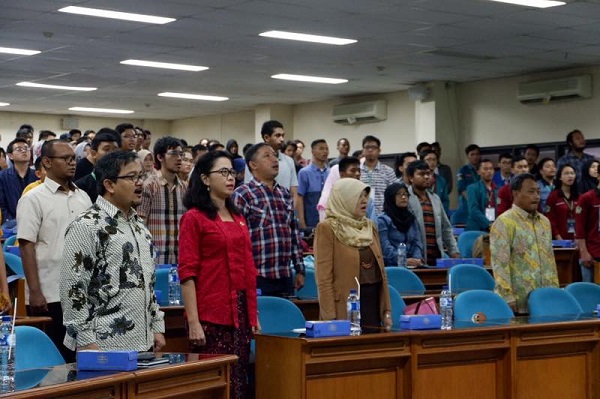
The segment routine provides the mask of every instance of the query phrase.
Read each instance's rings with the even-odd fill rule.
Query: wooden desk
[[[166,346],[162,350],[165,352],[180,352],[184,353],[189,351],[190,349],[188,341],[187,332],[185,328],[184,306],[164,306],[159,309],[164,312]]]
[[[555,321],[550,319],[528,323],[526,319],[518,319],[506,325],[490,323],[484,326],[476,326],[469,322],[451,331],[416,331],[370,334],[357,337],[339,337],[314,339],[300,338],[296,335],[256,335],[256,354],[257,398],[317,399],[328,398],[428,399],[433,398],[530,398],[559,399],[600,398],[598,375],[600,371],[600,319],[590,318],[577,321]]]
[[[17,316],[15,323],[16,326],[25,325],[35,327],[43,331],[45,331],[47,323],[48,325],[52,321],[51,317],[42,316],[36,317],[38,316]]]
[[[53,385],[44,386],[15,392],[11,394],[0,395],[0,398],[25,399],[39,399],[68,398],[72,399],[109,398],[135,399],[174,398],[229,399],[229,373],[230,365],[238,359],[234,355],[208,355],[186,354],[186,362],[182,363],[128,372],[87,372],[76,372],[74,364],[59,366],[47,369],[29,370],[18,373],[29,373],[31,377],[35,373],[42,378],[42,383],[49,383],[50,373],[60,376],[64,376],[64,381],[70,378],[80,379],[75,381],[61,382],[53,381]],[[17,375],[17,382],[20,377],[26,378],[26,374]]]
[[[582,281],[581,270],[579,264],[579,251],[575,248],[555,248],[553,250],[557,267],[557,272],[560,286],[562,287],[574,282]]]

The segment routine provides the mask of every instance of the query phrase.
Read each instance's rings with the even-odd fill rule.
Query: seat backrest
[[[49,337],[42,331],[34,327],[28,326],[16,326],[15,331],[16,337],[15,370],[22,370],[35,368],[48,367],[65,364],[65,360]]]
[[[402,295],[423,295],[425,291],[425,286],[418,276],[410,270],[404,267],[397,267],[392,266],[388,267],[385,267],[386,274],[388,279],[388,283],[392,286]]]
[[[495,284],[495,280],[487,270],[480,266],[465,264],[459,264],[449,269],[448,274],[449,287],[453,294],[458,294],[462,292],[474,289],[489,290],[494,290]]]
[[[161,295],[159,305],[164,306],[169,305],[169,291],[168,276],[171,268],[163,267],[165,268],[157,268],[155,271],[156,278],[155,289],[161,291]]]
[[[392,312],[392,322],[393,320],[392,328],[400,328],[400,317],[403,315],[406,305],[404,301],[399,293],[393,286],[389,284],[389,290]]]
[[[454,316],[456,321],[470,321],[475,314],[479,313],[483,313],[488,320],[496,319],[509,319],[514,317],[514,313],[508,305],[505,300],[493,291],[477,289],[463,292],[456,296],[454,304]]]
[[[13,235],[7,238],[6,239],[3,245],[3,250],[6,251],[8,246],[14,246],[17,239],[17,235]]]
[[[315,274],[314,269],[309,269],[305,269],[305,273],[304,286],[300,289],[296,291],[296,296],[300,299],[313,299],[318,298],[318,291],[315,278]]]
[[[21,277],[24,277],[24,271],[21,258],[18,256],[11,253],[5,252],[4,251],[5,262],[8,267],[17,275]]]
[[[530,293],[528,300],[529,311],[531,316],[543,316],[566,315],[579,314],[583,312],[581,307],[573,295],[562,289],[554,287],[544,287],[536,289]]]
[[[478,237],[488,233],[481,231],[465,231],[460,234],[458,238],[457,243],[461,257],[466,258],[472,258],[472,253],[473,245],[475,241]]]
[[[589,313],[595,310],[597,305],[600,304],[600,286],[596,284],[587,282],[577,282],[569,284],[565,287],[565,291],[566,291],[573,295],[581,307],[584,312]]]
[[[289,332],[296,328],[305,328],[305,319],[299,308],[292,302],[284,298],[268,296],[257,296],[257,303],[259,314],[259,318],[262,332],[268,333],[283,332]]]

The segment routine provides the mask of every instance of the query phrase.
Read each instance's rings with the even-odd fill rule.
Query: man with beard
[[[585,137],[581,131],[576,129],[568,133],[566,137],[566,142],[570,149],[571,150],[557,160],[557,170],[562,169],[560,168],[566,164],[571,165],[575,170],[578,181],[580,181],[583,177],[583,166],[586,162],[594,160],[593,156],[584,152],[586,145]]]
[[[178,249],[179,223],[184,211],[183,198],[187,189],[187,182],[181,180],[177,175],[181,168],[184,154],[181,141],[176,138],[167,136],[160,139],[154,144],[154,153],[156,162],[160,167],[160,177],[153,179],[148,179],[144,185],[141,204],[137,210],[138,214],[144,219],[148,228],[152,234],[159,264],[178,264]]]
[[[163,313],[159,309],[154,291],[155,272],[152,250],[152,237],[134,209],[141,203],[144,173],[136,154],[130,151],[117,151],[104,156],[96,165],[94,172],[97,176],[99,197],[93,206],[78,216],[68,227],[65,237],[65,247],[62,259],[60,290],[66,333],[64,344],[72,350],[135,350],[140,351],[159,350],[165,345]]]
[[[87,194],[75,186],[72,182],[76,166],[74,150],[68,142],[63,140],[49,140],[43,144],[41,154],[43,166],[46,170],[46,177],[43,184],[33,189],[20,199],[17,208],[18,238],[27,285],[26,294],[27,314],[34,316],[49,316],[53,319],[46,329],[47,333],[67,362],[74,362],[75,354],[64,346],[65,329],[63,325],[63,313],[60,301],[59,286],[63,251],[65,244],[65,232],[69,224],[82,212],[89,208],[92,204]]]

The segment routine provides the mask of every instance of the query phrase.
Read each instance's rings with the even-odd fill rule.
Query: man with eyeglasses
[[[29,168],[31,155],[29,146],[25,138],[16,138],[8,145],[7,150],[8,156],[12,163],[9,168],[0,172],[0,209],[2,213],[2,223],[7,221],[13,225],[8,227],[14,227],[14,222],[16,218],[17,208],[18,201],[25,187],[38,179],[33,169]]]
[[[66,331],[63,325],[63,316],[59,293],[60,273],[67,226],[82,212],[89,208],[92,204],[87,194],[75,186],[72,181],[75,171],[75,154],[70,144],[64,140],[49,140],[43,144],[41,154],[43,166],[46,170],[46,177],[43,184],[31,190],[19,200],[17,209],[18,237],[27,286],[25,294],[27,313],[32,316],[50,316],[52,320],[46,331],[67,362],[73,362],[76,355],[62,344]]]
[[[137,140],[136,131],[132,123],[123,123],[115,126],[115,131],[120,135],[121,139],[121,149],[125,151],[135,151],[136,145]]]
[[[381,152],[381,143],[379,139],[373,136],[369,135],[363,139],[362,143],[363,153],[365,160],[361,167],[361,181],[367,184],[371,187],[371,195],[374,199],[376,214],[382,213],[384,200],[384,193],[387,186],[393,182],[396,178],[394,170],[389,166],[384,164],[379,161],[379,156]]]
[[[93,206],[78,216],[67,228],[61,269],[60,294],[67,334],[64,338],[65,345],[73,350],[135,350],[140,351],[159,350],[165,345],[164,330],[164,314],[159,309],[154,290],[155,271],[152,250],[152,236],[134,209],[141,203],[143,170],[135,153],[128,151],[117,151],[106,155],[96,164],[95,173],[97,177],[99,198]]]
[[[158,253],[158,264],[178,264],[178,250],[179,222],[185,210],[183,203],[183,198],[188,187],[187,182],[178,177],[178,173],[181,169],[184,154],[181,141],[176,138],[167,136],[160,139],[154,144],[154,152],[156,163],[160,164],[160,176],[154,179],[148,179],[144,185],[141,204],[137,210],[138,214],[144,219],[148,228],[152,234],[155,247]]]

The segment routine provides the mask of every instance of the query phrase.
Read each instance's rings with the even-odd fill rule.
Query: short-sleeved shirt
[[[365,163],[362,163],[360,167],[361,171],[361,176],[360,180],[371,187],[371,192],[370,197],[374,198],[375,210],[377,215],[383,211],[384,195],[386,187],[395,181],[396,177],[394,170],[390,167],[378,161],[376,165],[373,169],[368,169]]]
[[[87,194],[73,185],[69,192],[65,192],[59,184],[46,176],[44,183],[29,192],[18,201],[17,216],[18,229],[17,238],[35,243],[35,248],[39,279],[42,292],[48,303],[60,302],[59,288],[65,232],[69,224],[81,213],[88,209],[92,204]],[[29,288],[26,286],[26,303],[29,304]]]
[[[178,241],[180,219],[186,210],[183,204],[183,198],[187,189],[187,182],[182,181],[176,175],[174,184],[170,189],[166,179],[162,176],[156,179],[147,180],[144,184],[141,203],[137,210],[138,214],[146,220],[146,224],[153,237],[155,247],[158,252],[158,262],[162,264],[177,264],[179,248]]]
[[[303,197],[305,223],[309,227],[316,227],[319,221],[319,216],[317,207],[324,185],[329,173],[329,168],[319,169],[313,162],[311,164],[301,169],[298,175],[298,195]]]

